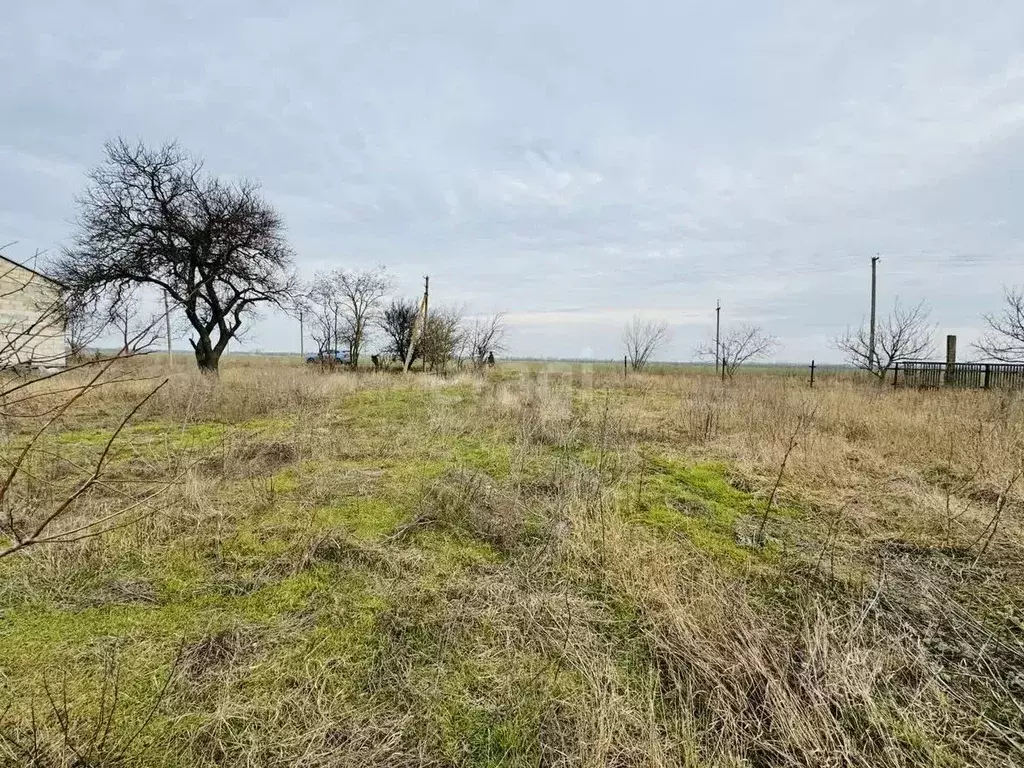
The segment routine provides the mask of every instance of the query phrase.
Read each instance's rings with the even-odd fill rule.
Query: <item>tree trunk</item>
[[[214,347],[211,342],[209,336],[201,336],[198,342],[194,341],[191,342],[194,349],[196,359],[199,370],[204,374],[219,375],[219,361],[223,350],[219,348],[221,346]]]

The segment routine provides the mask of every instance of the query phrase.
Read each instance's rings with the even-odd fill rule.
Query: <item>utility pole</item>
[[[876,328],[876,289],[877,285],[876,274],[877,269],[876,266],[880,256],[871,257],[871,292],[870,313],[868,363],[869,372],[874,370],[874,362],[876,358],[875,348]]]
[[[300,326],[300,357],[304,358],[304,319],[303,310],[300,308],[298,311],[298,318]]]
[[[169,301],[166,289],[163,294],[165,311],[166,335],[168,362],[169,367],[173,365],[173,358],[171,336],[171,326],[169,305]]]
[[[429,275],[425,275],[424,278],[423,314],[421,330],[421,343],[426,339],[427,331],[428,312],[429,302]],[[426,361],[426,356],[424,355],[422,362],[422,370],[425,371]]]
[[[716,336],[715,359],[715,371],[717,376],[719,371],[720,353],[720,312],[721,308],[720,299],[716,301]]]
[[[404,364],[403,371],[408,372],[410,368],[416,344],[424,339],[426,334],[426,324],[428,308],[429,288],[429,276],[424,276],[425,288],[423,298],[415,321],[410,336],[410,341]],[[417,324],[419,327],[419,332],[417,335]],[[423,364],[425,371],[425,358]]]

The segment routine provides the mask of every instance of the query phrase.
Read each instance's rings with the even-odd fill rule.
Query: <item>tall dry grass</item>
[[[39,548],[0,568],[0,602],[9,617],[0,645],[28,644],[34,652],[0,664],[10,711],[2,723],[8,759],[16,765],[27,742],[55,765],[72,765],[88,744],[94,765],[349,765],[818,766],[1007,765],[1024,762],[1024,631],[1021,530],[1021,399],[1010,393],[891,391],[852,381],[824,382],[813,390],[795,378],[743,375],[727,385],[702,375],[620,376],[608,373],[500,369],[486,378],[331,374],[253,360],[228,362],[219,381],[177,370],[139,417],[155,429],[127,434],[119,471],[139,475],[182,474],[158,513],[123,531],[66,548]],[[97,647],[108,648],[112,629],[132,692],[111,730],[131,734],[153,700],[153,720],[123,754],[91,741],[102,678]],[[131,363],[136,380],[102,389],[56,427],[71,436],[64,449],[88,451],[73,439],[109,427],[165,370],[153,360]],[[69,686],[75,718],[55,716],[43,692],[63,664],[95,684]],[[750,536],[764,514],[768,545]]]

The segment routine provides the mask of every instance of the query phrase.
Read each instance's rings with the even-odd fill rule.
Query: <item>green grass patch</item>
[[[342,528],[358,539],[373,539],[392,532],[407,516],[407,510],[378,498],[356,498],[347,499],[331,506],[319,508],[312,513],[313,522],[319,527]]]
[[[643,490],[637,501],[637,489],[624,489],[623,498],[632,509],[637,520],[656,529],[683,533],[698,548],[714,556],[738,563],[748,562],[754,554],[753,550],[737,541],[738,523],[751,521],[762,512],[766,501],[734,487],[728,480],[728,469],[724,464],[711,463],[688,466],[668,459],[659,458],[647,461],[647,470],[643,479]],[[794,516],[795,509],[773,509],[772,516]],[[763,556],[768,550],[757,552]]]

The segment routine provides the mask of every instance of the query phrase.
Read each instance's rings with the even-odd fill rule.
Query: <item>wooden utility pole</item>
[[[869,371],[873,371],[876,357],[875,347],[876,331],[876,292],[877,282],[876,278],[877,264],[880,257],[876,256],[871,258],[871,296],[870,307],[868,365]]]
[[[168,295],[166,289],[163,296],[165,311],[166,335],[168,362],[169,367],[173,365],[173,357],[171,335],[171,325]]]
[[[300,357],[304,358],[304,319],[303,310],[299,308],[298,314],[298,318],[300,326]]]
[[[716,375],[719,371],[720,353],[720,313],[721,307],[719,298],[716,303],[716,336],[715,359],[715,367]]]

